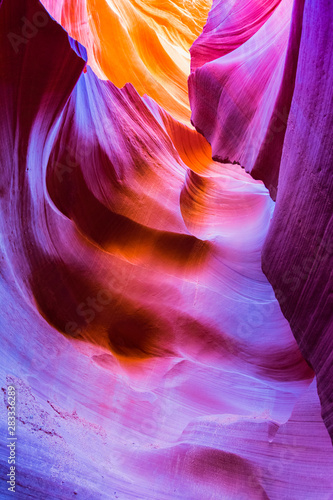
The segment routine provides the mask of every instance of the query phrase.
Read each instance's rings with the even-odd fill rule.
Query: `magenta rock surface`
[[[262,267],[274,289],[282,310],[290,325],[303,355],[316,372],[323,417],[328,430],[333,439],[333,355],[332,260],[333,148],[332,143],[333,89],[332,36],[333,7],[330,1],[315,2],[296,0],[290,12],[291,2],[282,2],[249,39],[230,52],[228,46],[230,36],[227,25],[209,19],[202,36],[193,47],[194,70],[189,79],[190,98],[192,107],[192,122],[211,144],[214,158],[219,161],[240,163],[254,178],[263,180],[276,204],[274,214],[263,249]],[[224,54],[206,49],[205,40],[209,41],[210,26],[215,28],[211,35],[215,39],[225,41]],[[276,40],[272,41],[275,29],[281,44],[278,52]],[[285,18],[278,12],[285,6]],[[214,9],[224,9],[216,1]]]
[[[254,179],[236,165],[211,161],[209,144],[196,131],[174,119],[151,98],[141,97],[130,83],[119,89],[110,81],[101,81],[86,64],[86,50],[50,17],[38,1],[4,0],[0,6],[0,61],[1,263],[1,381],[2,393],[0,429],[6,437],[10,386],[16,387],[17,436],[16,491],[18,498],[55,499],[222,500],[331,500],[333,488],[333,450],[321,414],[317,385],[329,430],[329,297],[323,286],[323,267],[304,278],[309,262],[299,276],[302,289],[289,294],[291,276],[283,277],[288,264],[302,263],[301,238],[317,241],[330,252],[324,231],[330,215],[330,186],[324,173],[331,158],[329,137],[323,125],[331,126],[332,117],[324,116],[331,96],[326,79],[307,81],[314,64],[321,60],[322,71],[329,71],[330,58],[304,57],[317,18],[312,6],[306,6],[296,81],[283,150],[276,207],[263,183]],[[264,137],[276,99],[287,103],[290,95],[279,91],[286,75],[283,62],[288,50],[291,3],[283,1],[272,12],[252,17],[257,32],[243,43],[266,78],[264,88],[257,82],[252,104],[253,124],[246,124],[238,141],[243,159],[250,155],[245,142],[252,132]],[[6,439],[1,442],[1,498],[7,498],[8,449]],[[309,173],[323,148],[326,152],[320,187]],[[247,90],[254,73],[249,65],[249,81],[237,55],[234,66]],[[261,253],[264,244],[263,267],[277,292],[296,339],[261,268]],[[288,167],[294,156],[309,161],[300,171]],[[253,40],[262,29],[270,45]],[[301,126],[313,132],[312,142],[300,134]],[[325,29],[315,43],[323,50]],[[319,103],[315,88],[323,92],[324,102]],[[302,353],[317,371],[318,380]],[[296,232],[300,218],[303,233]]]
[[[285,316],[288,320],[302,352],[317,374],[318,391],[322,406],[322,416],[333,440],[333,280],[332,276],[333,252],[333,178],[332,174],[333,158],[333,62],[332,58],[333,46],[332,33],[333,7],[330,1],[305,2],[295,88],[284,143],[281,161],[276,208],[270,229],[263,250],[263,269],[275,290]]]
[[[266,0],[262,1],[234,0],[226,2],[219,0],[214,0],[205,26],[202,33],[193,44],[190,50],[191,56],[191,70],[193,71],[206,63],[217,59],[234,50],[244,43],[255,34],[262,25],[267,21],[282,0]]]
[[[223,163],[236,163],[246,168],[246,171],[251,172],[265,139],[281,84],[288,44],[292,6],[292,0],[283,0],[264,24],[246,41],[231,52],[205,64],[190,74],[189,81],[189,95],[192,108],[192,123],[206,138],[212,147],[213,158]],[[278,118],[284,120],[288,119],[288,114]]]

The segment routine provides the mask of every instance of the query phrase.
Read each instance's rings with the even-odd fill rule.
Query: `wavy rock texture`
[[[318,390],[322,405],[322,416],[333,440],[333,418],[332,385],[333,366],[332,267],[333,260],[332,229],[333,180],[332,175],[333,153],[332,137],[333,121],[333,73],[331,28],[333,20],[333,8],[331,2],[319,1],[316,6],[309,2],[305,2],[303,17],[302,34],[294,92],[284,144],[280,170],[278,194],[275,215],[263,251],[263,268],[279,297],[282,310],[289,322],[304,356],[310,362],[318,377]]]
[[[230,52],[228,28],[221,24],[221,49],[212,55],[208,53],[208,62],[191,73],[189,80],[189,94],[192,107],[192,122],[198,130],[202,132],[212,147],[213,158],[223,163],[238,163],[250,173],[256,163],[259,153],[266,144],[270,144],[275,132],[284,130],[289,110],[284,101],[276,110],[275,105],[283,79],[290,28],[291,13],[293,4],[292,0],[284,0],[273,5],[268,5],[258,14],[257,2],[249,3],[244,8],[244,15],[252,27],[240,36],[234,36],[235,40],[233,44],[236,48]],[[210,17],[204,30],[209,41],[210,29],[218,38],[219,27],[215,28],[214,17]],[[201,46],[194,45],[192,50],[193,60]],[[228,17],[232,21],[237,15],[237,2],[234,7],[235,12]],[[224,42],[224,29],[228,32]],[[270,191],[276,186],[268,184]]]
[[[281,2],[281,0],[266,0],[260,1],[236,0],[225,2],[219,0],[215,0],[209,13],[207,22],[200,36],[195,40],[190,49],[191,55],[191,70],[193,71],[206,63],[219,58],[226,54],[231,52],[249,40],[270,17],[276,8]]]
[[[303,358],[271,288],[261,269],[261,252],[275,207],[264,185],[233,164],[211,161],[211,148],[203,136],[174,118],[150,96],[142,98],[130,82],[119,90],[115,84],[98,78],[86,64],[86,54],[36,1],[3,0],[0,10],[1,42],[1,98],[4,106],[1,118],[1,218],[2,240],[1,283],[3,348],[1,370],[2,379],[16,386],[18,395],[18,491],[22,498],[95,498],[282,499],[329,499],[332,491],[331,473],[333,458],[330,441],[321,418],[313,372]],[[6,473],[6,451],[2,452],[1,468]],[[4,414],[0,424],[6,433]],[[3,384],[4,404],[8,398]]]
[[[88,63],[100,78],[112,81],[116,86],[121,87],[128,83],[132,83],[140,95],[147,94],[177,118],[186,123],[189,122],[190,116],[187,88],[187,78],[190,72],[190,59],[189,48],[201,32],[211,6],[211,0],[178,0],[174,1],[142,0],[45,0],[43,4],[54,18],[63,26],[70,35],[84,45],[88,52]]]
[[[193,108],[192,121],[212,145],[214,158],[222,162],[233,160],[246,168],[254,178],[263,180],[273,199],[277,199],[275,214],[263,251],[263,269],[273,286],[285,316],[289,322],[303,354],[318,375],[318,386],[324,420],[333,439],[332,388],[329,381],[333,370],[331,353],[332,349],[332,248],[331,229],[333,192],[331,171],[332,161],[332,44],[331,29],[333,13],[332,3],[328,1],[315,4],[298,0],[293,5],[290,32],[287,21],[291,2],[281,2],[266,21],[264,7],[258,15],[255,4],[244,9],[244,15],[253,21],[248,25],[257,30],[246,42],[247,30],[237,37],[231,29],[235,5],[224,22],[218,24],[218,13],[225,8],[217,2],[210,14],[203,33],[192,47],[193,72],[189,80],[191,101]],[[284,49],[277,53],[277,39],[273,41],[275,28]],[[265,67],[268,62],[269,79],[265,78]],[[284,3],[287,10],[284,19],[281,14]],[[215,50],[214,42],[220,43],[219,50]]]

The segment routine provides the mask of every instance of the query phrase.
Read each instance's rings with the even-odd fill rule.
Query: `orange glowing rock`
[[[187,81],[190,71],[190,58],[189,49],[202,30],[207,18],[212,0],[202,0],[195,2],[188,0],[165,1],[153,0],[146,1],[134,0],[89,0],[85,2],[79,0],[65,1],[45,0],[43,4],[51,14],[66,30],[74,38],[87,48],[89,64],[99,78],[112,81],[119,89],[127,83],[132,83],[141,96],[147,94],[178,120],[188,123],[190,118],[190,109],[187,91]]]

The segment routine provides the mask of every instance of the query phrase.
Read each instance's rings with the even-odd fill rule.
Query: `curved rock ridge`
[[[223,20],[216,14],[229,8],[222,2],[215,2],[202,35],[192,46],[193,72],[189,79],[189,86],[193,123],[212,145],[213,156],[217,161],[239,163],[255,178],[263,181],[276,201],[276,208],[263,251],[262,262],[264,272],[273,286],[277,297],[303,354],[318,375],[318,390],[322,405],[322,413],[329,432],[333,436],[331,373],[333,369],[331,352],[332,348],[332,251],[331,230],[333,193],[332,188],[332,41],[331,30],[333,11],[331,1],[322,1],[314,5],[311,1],[297,0],[293,2],[280,2],[267,18],[268,2],[260,7],[253,2],[253,31],[248,31],[250,21],[237,25],[242,34],[237,37],[232,30],[236,8],[241,2],[231,6],[228,16]],[[251,12],[249,7],[244,12],[244,18]],[[215,51],[215,40],[220,43]]]
[[[258,364],[260,339],[248,338],[253,328],[266,330],[263,317],[272,322],[269,336],[275,346],[277,366],[286,367],[296,380],[308,380],[312,374],[299,355],[269,287],[260,270],[260,252],[272,213],[272,203],[262,183],[253,180],[244,172],[225,166],[219,172],[206,153],[208,146],[196,132],[178,123],[149,98],[144,102],[130,84],[119,90],[112,83],[100,81],[90,69],[80,76],[84,63],[72,49],[64,32],[51,20],[52,29],[58,29],[68,53],[57,68],[54,60],[49,72],[43,62],[43,79],[39,83],[40,73],[27,63],[34,55],[37,45],[23,47],[22,61],[29,70],[29,78],[24,78],[18,57],[12,85],[19,97],[10,104],[8,116],[17,117],[18,148],[2,162],[8,169],[3,189],[13,177],[15,189],[4,191],[5,234],[14,234],[3,243],[18,285],[27,298],[54,327],[70,336],[101,346],[124,362],[160,357],[197,356],[196,349],[207,351],[204,356],[208,364],[228,363],[234,345],[244,344],[240,353],[245,370],[275,378],[274,368],[263,360]],[[201,167],[192,159],[193,151],[186,152],[183,137],[192,143]],[[248,323],[247,313],[251,304],[255,305],[258,322]],[[29,107],[20,105],[38,88],[38,101],[29,100]],[[206,348],[201,328],[212,340],[214,348]],[[280,349],[289,351],[290,360],[281,364]],[[49,99],[54,85],[61,100]],[[179,280],[184,280],[186,291],[179,290]],[[166,283],[157,294],[162,275]],[[217,305],[205,311],[207,301]],[[219,300],[225,300],[225,310],[220,309]],[[68,73],[67,81],[61,78],[66,68]],[[9,144],[14,141],[6,127]],[[179,144],[171,141],[178,136]],[[185,340],[188,333],[193,340]]]
[[[333,261],[332,231],[333,209],[333,178],[332,174],[333,156],[332,136],[333,124],[333,65],[332,58],[333,42],[331,33],[333,10],[331,2],[320,1],[314,5],[310,2],[305,2],[295,88],[283,148],[275,213],[263,250],[263,269],[274,288],[284,314],[290,323],[293,332],[303,354],[315,370],[318,380],[318,391],[322,406],[322,416],[333,440],[332,378],[333,370],[333,328],[332,303],[333,281],[332,275]]]
[[[175,119],[151,97],[142,97],[130,82],[120,89],[113,82],[101,80],[86,63],[86,53],[46,11],[38,1],[4,0],[0,7],[0,93],[3,109],[0,118],[1,199],[1,294],[3,331],[0,369],[3,382],[3,410],[8,402],[7,385],[15,385],[18,396],[17,414],[20,445],[17,490],[22,498],[31,494],[38,498],[88,498],[169,499],[173,498],[280,499],[329,498],[331,491],[332,448],[321,418],[313,371],[303,358],[272,289],[261,269],[261,252],[275,208],[265,186],[234,164],[213,162],[210,146],[201,134]],[[5,433],[7,421],[4,417],[0,424]]]
[[[200,36],[196,39],[190,49],[191,57],[191,71],[194,71],[206,63],[217,59],[234,50],[251,38],[269,18],[282,0],[263,0],[259,1],[237,0],[226,2],[219,0],[214,0],[208,16],[207,21]]]
[[[189,123],[190,115],[187,88],[187,78],[190,72],[190,55],[188,50],[201,31],[211,6],[211,0],[181,0],[160,2],[155,0],[60,0],[46,0],[42,2],[49,12],[66,30],[74,38],[87,48],[89,64],[99,78],[112,81],[117,87],[122,87],[127,83],[132,83],[141,96],[147,94],[174,116],[185,123]]]
[[[265,23],[247,40],[232,51],[205,64],[192,72],[189,78],[189,94],[192,110],[191,122],[206,138],[212,147],[213,158],[223,163],[236,163],[244,167],[250,173],[266,138],[267,132],[270,125],[284,72],[290,26],[292,7],[292,0],[283,0],[277,6]],[[285,115],[278,115],[278,120],[282,122],[282,129],[288,117],[288,109],[284,109]]]

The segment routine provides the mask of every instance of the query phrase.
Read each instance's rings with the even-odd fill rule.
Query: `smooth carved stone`
[[[333,15],[332,2],[321,0],[315,5],[311,2],[305,2],[295,88],[285,137],[281,162],[276,207],[272,223],[263,250],[263,269],[274,288],[284,314],[288,320],[302,352],[317,374],[319,396],[322,404],[322,416],[333,439],[333,402],[332,398],[333,356],[332,276],[333,250],[332,214],[333,210],[333,178],[332,174],[333,156],[332,136],[333,118],[333,42],[331,34]]]

